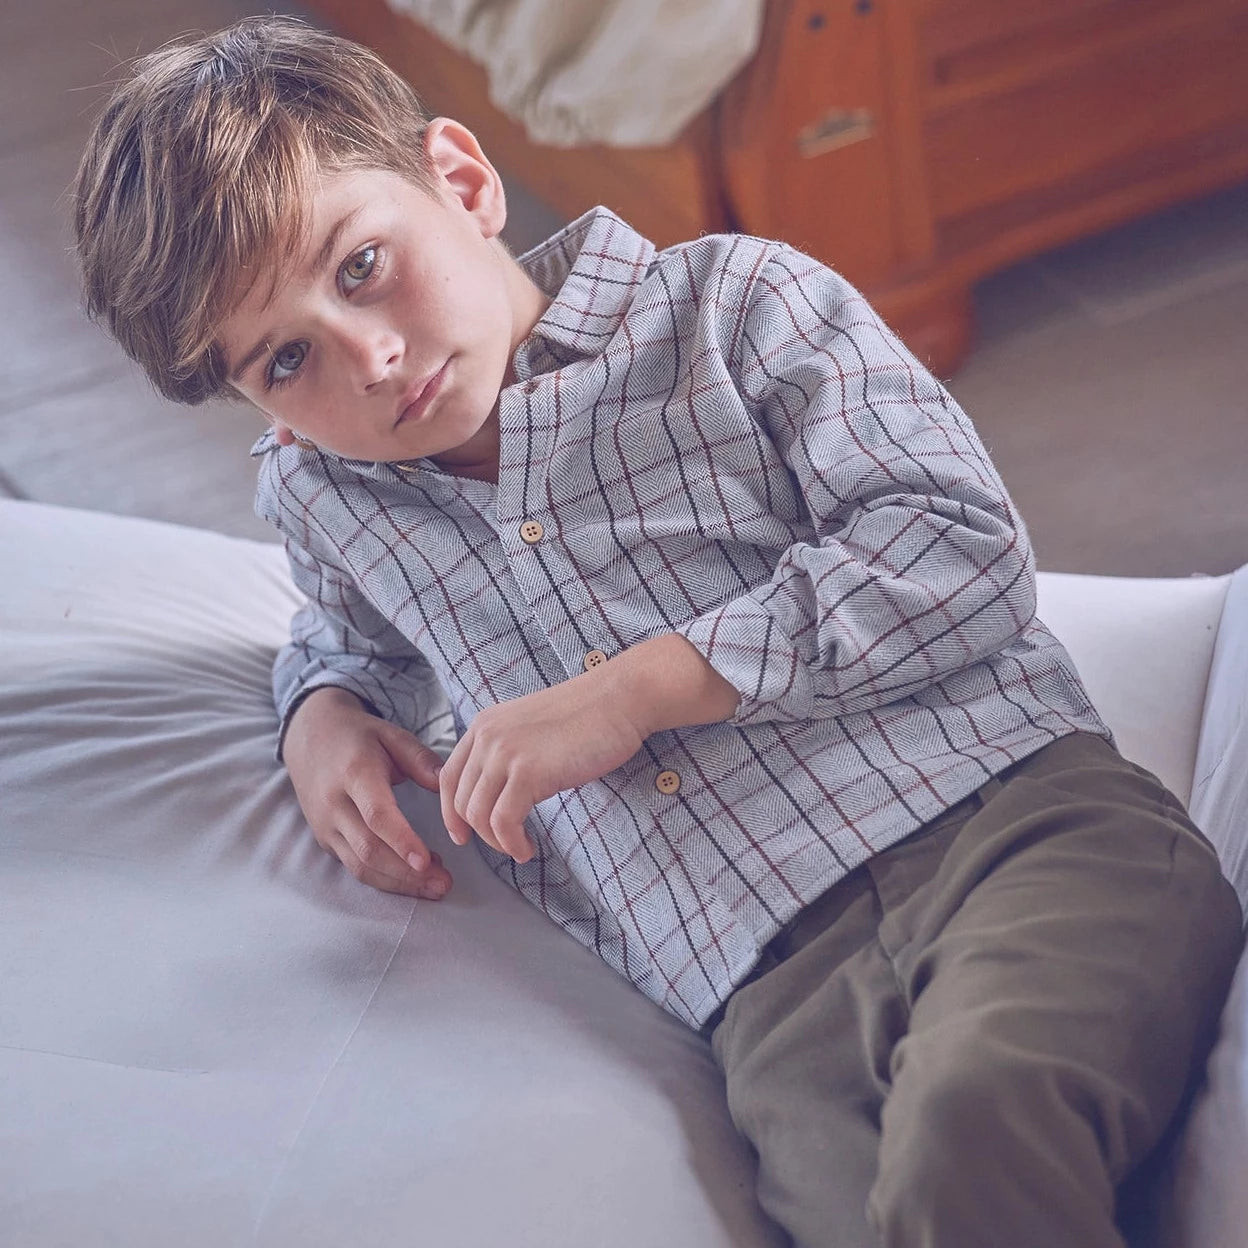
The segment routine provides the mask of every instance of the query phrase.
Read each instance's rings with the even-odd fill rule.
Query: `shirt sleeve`
[[[918,692],[1008,646],[1026,628],[1035,610],[1034,562],[1025,530],[970,421],[940,383],[907,351],[858,292],[824,265],[787,247],[778,247],[762,268],[747,300],[734,368],[746,404],[795,477],[810,514],[812,536],[785,549],[770,580],[678,629],[742,695],[732,722],[799,721],[873,709]]]
[[[374,714],[407,728],[431,745],[452,729],[448,702],[428,661],[415,646],[377,611],[343,572],[317,559],[287,536],[286,549],[294,582],[308,599],[291,620],[291,641],[278,652],[273,671],[273,691],[281,723],[278,747],[279,759],[291,716],[303,698],[316,689],[329,686],[346,689],[360,697]]]

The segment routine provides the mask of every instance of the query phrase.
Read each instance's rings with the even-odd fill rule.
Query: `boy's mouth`
[[[394,426],[419,419],[439,392],[445,379],[450,362],[449,358],[436,372],[410,386],[400,398],[398,413]]]

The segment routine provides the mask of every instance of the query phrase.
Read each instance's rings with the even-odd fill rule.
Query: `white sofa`
[[[441,905],[378,894],[358,884],[314,845],[275,757],[268,667],[296,603],[279,548],[148,521],[0,501],[0,1243],[6,1248],[287,1248],[486,1248],[759,1248],[780,1242],[753,1204],[750,1157],[731,1128],[706,1043],[650,1003],[493,877],[472,851],[449,845],[429,795],[404,790],[404,806],[451,862],[458,886]],[[1155,582],[1043,575],[1040,613],[1066,641],[1125,753],[1160,773],[1217,843],[1229,875],[1248,896],[1248,568],[1231,577]],[[1156,1233],[1167,1248],[1242,1248],[1248,1240],[1248,973],[1240,972],[1209,1075],[1168,1173]]]

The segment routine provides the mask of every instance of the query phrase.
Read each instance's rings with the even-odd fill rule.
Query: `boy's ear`
[[[493,238],[501,232],[506,220],[505,194],[501,178],[485,155],[475,137],[466,127],[448,118],[434,118],[426,128],[424,142],[427,165],[430,172],[457,201],[473,216],[485,238]]]

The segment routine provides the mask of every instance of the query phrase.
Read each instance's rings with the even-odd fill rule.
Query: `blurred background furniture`
[[[975,288],[977,334],[973,351],[948,384],[983,436],[1029,528],[1042,568],[1141,576],[1228,572],[1248,561],[1248,490],[1243,489],[1248,392],[1244,382],[1244,331],[1248,312],[1248,180],[1028,258],[984,279]],[[246,452],[263,424],[247,407],[222,401],[181,409],[158,395],[81,311],[65,194],[94,117],[128,60],[188,30],[215,30],[247,13],[295,7],[279,0],[43,0],[5,8],[0,43],[0,259],[13,278],[11,297],[0,301],[0,495],[164,519],[245,536],[275,536],[250,510],[255,472]],[[533,171],[503,167],[510,202],[506,241],[519,253],[545,238],[567,220],[541,201],[556,194]],[[613,185],[585,199],[663,199],[662,188],[615,175]]]
[[[936,373],[947,375],[965,355],[972,338],[971,285],[986,274],[1040,251],[1248,177],[1248,0],[1010,0],[767,0],[759,52],[675,142],[655,148],[559,148],[538,144],[489,101],[486,71],[383,0],[308,0],[307,7],[341,32],[372,46],[412,82],[431,106],[473,127],[488,153],[567,217],[605,202],[661,246],[726,228],[783,239],[831,264],[857,285]],[[716,21],[716,0],[704,0],[708,24]]]

